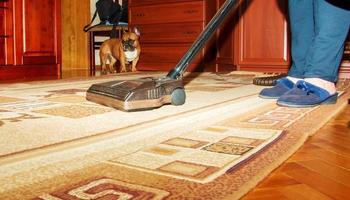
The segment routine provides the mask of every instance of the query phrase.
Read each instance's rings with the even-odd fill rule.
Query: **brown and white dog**
[[[113,73],[115,65],[118,59],[120,63],[120,72],[127,72],[126,64],[131,63],[131,71],[137,71],[136,66],[140,56],[141,48],[139,41],[140,34],[139,29],[135,28],[131,31],[129,30],[128,32],[124,30],[121,39],[113,38],[107,40],[103,42],[100,48],[100,57],[102,70],[102,74]],[[107,67],[106,63],[108,59],[110,63]]]

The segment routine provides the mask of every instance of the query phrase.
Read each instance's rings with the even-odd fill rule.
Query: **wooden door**
[[[235,62],[239,70],[245,70],[274,72],[287,71],[289,66],[290,59],[289,52],[289,38],[287,18],[288,14],[287,12],[288,0],[248,0],[244,1],[241,10],[240,17],[235,38]]]
[[[2,58],[0,62],[0,80],[7,80],[16,79],[20,80],[27,79],[37,79],[58,78],[60,75],[61,49],[60,34],[60,0],[47,0],[43,1],[33,0],[9,0],[3,4],[6,8],[3,12],[4,14],[1,20],[5,27],[5,39],[1,40],[0,49],[6,49],[4,53],[0,54]],[[2,27],[0,31],[4,31]]]
[[[31,0],[24,0],[22,4],[17,4],[15,10],[22,10],[22,12],[16,13],[16,25],[17,33],[24,32],[21,34],[16,34],[16,44],[22,44],[22,47],[17,48],[17,52],[16,63],[27,65],[40,64],[53,64],[57,63],[57,30],[56,21],[58,13],[56,13],[56,0],[47,0],[43,1]]]

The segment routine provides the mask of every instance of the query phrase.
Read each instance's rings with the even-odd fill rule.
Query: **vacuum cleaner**
[[[177,64],[174,69],[170,70],[166,76],[160,77],[148,77],[132,80],[124,80],[112,81],[91,85],[86,94],[86,99],[93,102],[118,109],[124,111],[130,111],[147,110],[157,108],[167,104],[175,105],[176,106],[185,104],[186,96],[182,79],[184,73],[191,62],[198,53],[200,51],[229,13],[233,7],[237,8],[238,0],[226,0],[219,10],[210,21],[192,45]]]

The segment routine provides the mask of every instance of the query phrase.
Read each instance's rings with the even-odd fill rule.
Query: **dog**
[[[127,72],[126,65],[131,63],[131,71],[133,72],[137,71],[136,66],[138,62],[140,56],[141,50],[141,46],[139,40],[140,36],[140,32],[136,27],[131,31],[127,31],[123,30],[123,33],[121,39],[113,38],[107,40],[103,42],[100,48],[100,58],[102,70],[102,74],[114,73],[114,71],[117,71],[115,65],[118,60],[120,63],[120,72]],[[108,59],[110,63],[108,66],[106,63]]]

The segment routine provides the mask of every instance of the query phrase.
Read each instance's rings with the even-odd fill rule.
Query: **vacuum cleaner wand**
[[[190,63],[202,48],[204,45],[211,37],[214,33],[218,27],[224,20],[228,14],[235,5],[237,0],[226,0],[222,7],[219,10],[210,21],[205,28],[202,33],[198,36],[196,40],[185,54],[178,63],[175,68],[169,71],[167,75],[167,77],[173,79],[177,79],[182,75],[189,65]]]

